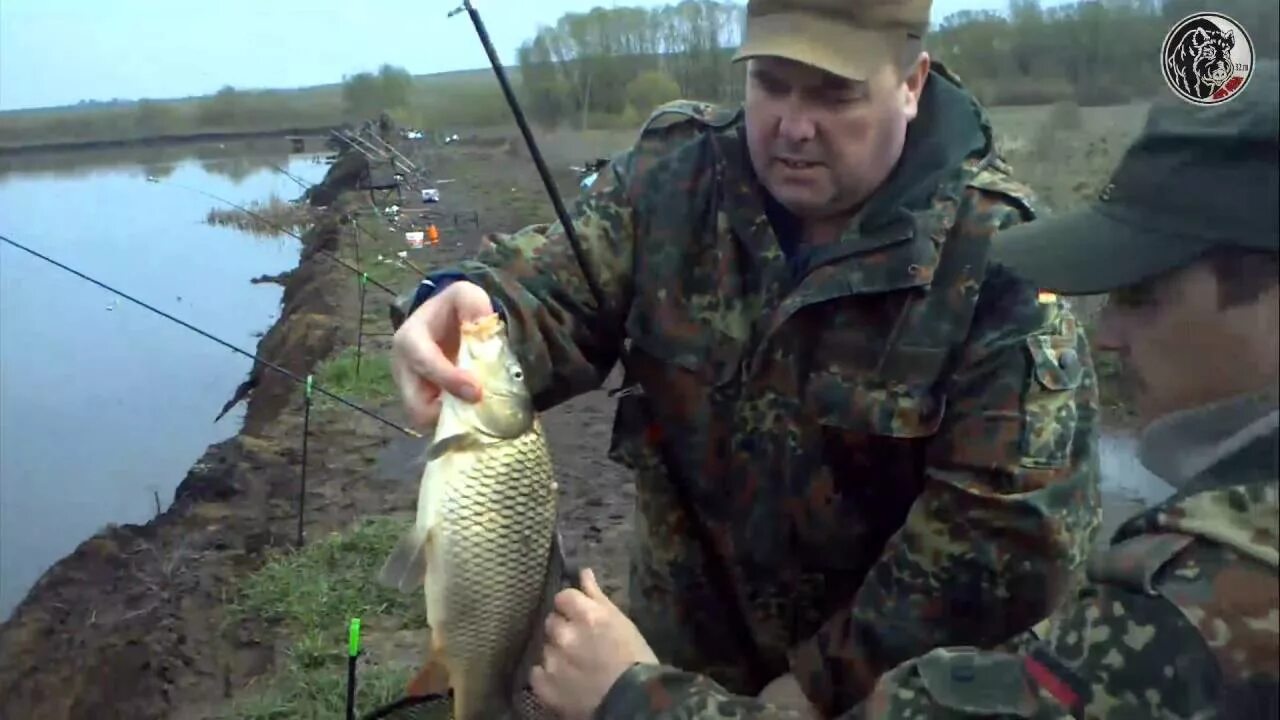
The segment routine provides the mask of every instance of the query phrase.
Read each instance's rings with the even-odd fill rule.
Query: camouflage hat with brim
[[[1280,192],[1280,94],[1276,62],[1258,62],[1246,87],[1227,103],[1200,107],[1171,96],[1152,103],[1142,133],[1127,150],[1104,189],[1085,207],[1010,228],[995,236],[990,257],[1045,290],[1068,295],[1099,294],[1136,284],[1186,265],[1213,248],[1231,247],[1280,253],[1280,213],[1276,199]]]
[[[744,41],[733,57],[734,62],[762,56],[778,57],[810,65],[839,76],[854,80],[865,80],[886,63],[896,61],[910,42],[918,45],[928,26],[932,0],[749,0],[747,8],[747,21]]]

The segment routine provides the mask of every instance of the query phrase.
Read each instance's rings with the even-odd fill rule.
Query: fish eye
[[[522,369],[518,365],[514,365],[509,366],[509,373],[512,378],[518,381],[522,381],[524,378],[524,374]]]

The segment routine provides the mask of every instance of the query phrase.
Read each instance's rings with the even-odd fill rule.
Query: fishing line
[[[285,228],[255,212],[241,205],[204,190],[165,179],[149,176],[147,182],[155,184],[162,183],[203,195],[217,202],[223,203],[252,216],[274,229],[291,237],[305,244],[305,240],[298,234]],[[366,272],[350,264],[330,251],[317,247],[314,252],[321,254],[342,265],[359,276]],[[370,282],[394,297],[397,295],[396,291],[372,278],[368,278]]]
[[[268,166],[292,180],[302,188],[305,190],[309,190],[312,186],[306,183],[294,175],[284,169],[273,163],[268,163]]]
[[[267,360],[261,358],[144,302],[49,257],[27,247],[1,234],[0,239],[13,246],[128,300],[213,341],[283,374],[301,384],[306,384],[305,379]],[[318,386],[312,385],[314,390],[340,403],[388,426],[398,430],[412,437],[421,438],[421,434],[409,428],[403,427]]]

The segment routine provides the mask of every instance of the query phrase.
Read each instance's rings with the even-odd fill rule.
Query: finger
[[[529,676],[529,685],[535,697],[544,705],[551,709],[556,709],[556,699],[549,672],[540,665],[536,665],[531,668]]]
[[[494,313],[493,303],[488,293],[482,287],[470,282],[458,282],[449,287],[446,292],[453,291],[454,305],[458,323],[462,323],[474,321]]]
[[[424,327],[399,339],[397,355],[404,364],[407,371],[455,396],[471,402],[479,401],[480,389],[472,374],[458,368],[445,356],[438,343]]]
[[[544,643],[553,647],[567,647],[571,641],[573,632],[569,621],[557,613],[553,612],[548,614],[544,624]]]
[[[580,591],[573,588],[567,588],[556,594],[553,604],[555,610],[569,620],[582,618],[588,611],[593,602]]]
[[[438,388],[423,381],[421,377],[412,372],[398,357],[393,357],[391,371],[403,404],[412,422],[419,430],[434,424],[440,409]]]
[[[610,600],[598,585],[593,571],[589,568],[583,568],[580,573],[580,586],[582,591],[588,598],[610,604],[612,604]]]

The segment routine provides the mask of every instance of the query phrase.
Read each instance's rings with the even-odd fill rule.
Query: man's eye
[[[789,91],[784,83],[770,79],[757,79],[757,84],[768,94],[776,96],[784,95]]]

